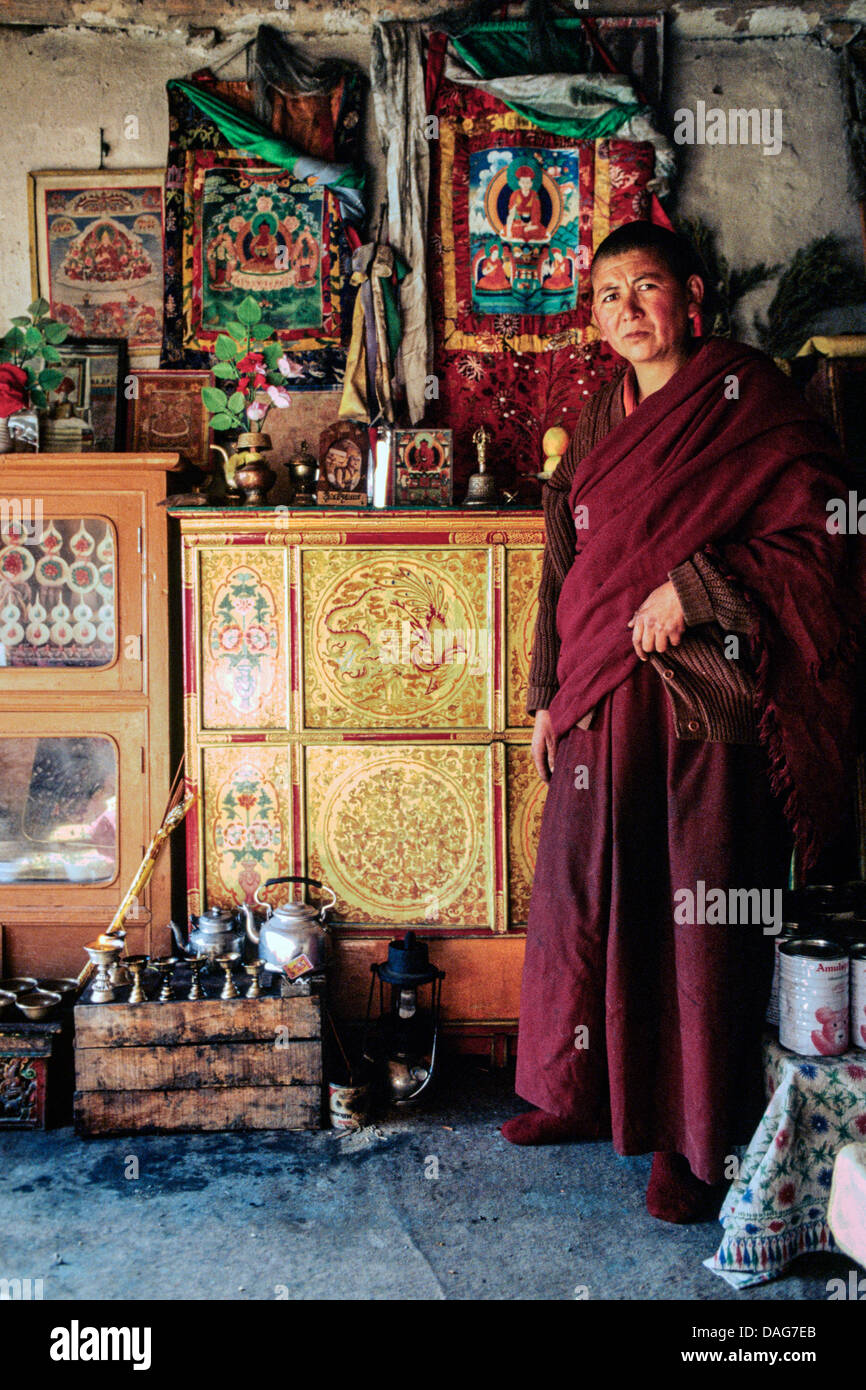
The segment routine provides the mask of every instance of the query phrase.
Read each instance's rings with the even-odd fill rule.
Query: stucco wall
[[[375,15],[423,17],[441,7],[404,1],[384,9],[358,4],[303,4],[253,11],[226,2],[205,10],[182,2],[129,5],[126,0],[108,0],[98,8],[76,3],[48,6],[33,0],[5,0],[2,17],[22,22],[0,26],[0,131],[0,309],[4,317],[19,312],[30,300],[26,174],[31,169],[97,167],[100,125],[110,147],[106,167],[158,167],[164,163],[167,141],[165,82],[230,53],[262,18],[290,31],[317,55],[340,55],[368,68],[370,22]],[[784,145],[779,155],[764,155],[760,147],[681,147],[677,206],[689,215],[700,215],[719,230],[721,248],[733,264],[783,260],[815,236],[834,230],[856,249],[860,241],[858,211],[848,196],[838,77],[838,43],[853,31],[852,19],[866,20],[866,4],[780,8],[766,5],[710,8],[689,4],[670,7],[664,120],[672,132],[675,111],[703,100],[709,105],[781,108]],[[376,129],[368,113],[368,156],[372,174],[370,206],[377,209],[384,185]],[[124,119],[137,115],[139,139],[124,139]],[[650,8],[615,0],[603,12]],[[747,306],[747,318],[770,297],[763,290]],[[243,74],[243,59],[223,71]]]

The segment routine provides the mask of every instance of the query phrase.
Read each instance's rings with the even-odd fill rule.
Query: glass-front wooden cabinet
[[[5,455],[0,461],[0,924],[3,974],[76,975],[85,961],[82,944],[108,924],[162,815],[170,782],[167,560],[166,553],[165,472],[178,466],[176,454]],[[130,950],[150,951],[170,916],[169,856],[164,856],[129,921]]]

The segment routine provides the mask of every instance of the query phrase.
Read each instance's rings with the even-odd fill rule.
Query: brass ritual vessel
[[[191,985],[186,998],[190,1001],[196,1001],[204,998],[200,981],[201,972],[207,962],[206,957],[193,957],[186,962],[191,974]]]
[[[151,963],[153,969],[157,971],[161,978],[161,986],[158,997],[160,1003],[170,1002],[176,998],[172,985],[172,977],[177,966],[180,962],[178,958],[172,956],[153,959]]]
[[[259,958],[244,965],[244,971],[250,978],[250,984],[246,996],[248,998],[259,998],[261,993],[260,979],[261,973],[264,967],[264,962]]]
[[[233,968],[240,959],[240,952],[231,952],[217,958],[216,962],[225,972],[226,980],[220,995],[220,999],[227,1000],[239,997],[232,974]]]
[[[291,476],[292,491],[291,506],[312,506],[317,505],[316,487],[318,464],[314,455],[310,452],[306,441],[302,441],[299,452],[289,459],[285,465]]]
[[[146,1001],[147,997],[142,982],[142,976],[149,963],[149,959],[145,954],[126,958],[126,965],[132,977],[132,987],[127,1002],[131,1004],[138,1004]]]
[[[109,976],[109,968],[117,959],[124,948],[124,942],[116,937],[100,936],[97,940],[84,947],[92,964],[97,967],[91,993],[92,1003],[111,1003],[115,998],[115,988]]]

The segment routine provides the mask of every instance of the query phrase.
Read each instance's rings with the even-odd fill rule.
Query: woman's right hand
[[[531,746],[531,753],[534,765],[539,776],[545,783],[549,783],[554,768],[556,741],[549,712],[545,709],[540,709],[536,712]]]

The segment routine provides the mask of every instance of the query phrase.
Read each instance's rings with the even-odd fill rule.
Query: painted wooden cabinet
[[[169,718],[167,521],[159,500],[165,496],[165,472],[178,466],[177,454],[9,454],[0,458],[0,930],[3,972],[44,977],[77,974],[87,960],[81,947],[110,921],[161,818],[169,788]],[[153,926],[164,928],[171,911],[168,854],[162,858],[129,923],[130,952],[153,950]]]
[[[444,1017],[466,1046],[503,1048],[517,1021],[525,925],[544,790],[531,765],[525,695],[543,543],[541,513],[525,511],[176,510],[182,534],[185,641],[185,721],[188,776],[201,795],[187,822],[189,909],[248,901],[266,878],[295,873],[322,880],[337,893],[335,980],[338,1006],[345,1017],[363,1016],[371,961],[384,958],[388,938],[411,925],[431,940],[431,956],[445,972]]]

